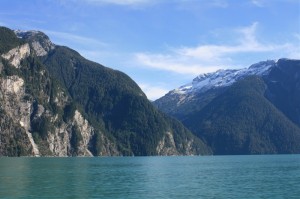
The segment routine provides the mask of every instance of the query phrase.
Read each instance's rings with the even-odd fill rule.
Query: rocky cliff
[[[60,113],[70,104],[70,99],[63,89],[54,84],[46,69],[40,64],[32,54],[33,52],[38,55],[41,55],[41,50],[36,51],[36,46],[41,46],[34,43],[32,49],[28,43],[16,47],[1,55],[1,67],[0,90],[1,110],[3,116],[1,122],[5,125],[1,125],[1,141],[2,155],[26,155],[39,156],[43,155],[56,156],[69,156],[73,155],[84,156],[91,156],[93,155],[89,149],[91,148],[91,141],[96,131],[82,115],[79,110],[75,110],[71,117],[63,120]],[[103,135],[100,136],[103,141],[103,151],[100,155],[120,155],[115,146]],[[5,141],[7,136],[11,137],[12,142],[16,142],[13,149],[7,150],[7,146],[2,143],[10,144]]]
[[[210,149],[198,138],[194,136],[177,121],[169,118],[154,108],[137,85],[126,75],[85,59],[76,52],[68,48],[54,45],[46,35],[38,31],[13,31],[7,28],[1,27],[0,32],[0,116],[0,155],[9,156],[99,156],[126,155],[189,155],[210,154]]]

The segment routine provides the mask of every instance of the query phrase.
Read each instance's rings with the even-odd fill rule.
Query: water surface
[[[0,198],[114,198],[134,198],[138,199],[147,198],[183,198],[187,199],[194,198],[247,198],[251,199],[260,198],[300,198],[300,155],[262,155],[260,156],[227,156],[161,157],[116,157],[80,158],[0,158]]]

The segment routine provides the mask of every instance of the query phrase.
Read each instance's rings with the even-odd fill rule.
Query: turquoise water
[[[145,198],[182,198],[186,199],[195,198],[234,198],[243,199],[268,198],[272,199],[281,198],[300,198],[300,155],[263,155],[261,156],[217,156],[195,157],[116,157],[94,158],[0,158],[0,198],[114,198],[134,198],[138,199]]]

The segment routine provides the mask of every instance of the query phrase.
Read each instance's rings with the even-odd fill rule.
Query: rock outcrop
[[[154,108],[140,88],[126,75],[85,59],[76,52],[66,47],[54,45],[44,33],[37,31],[13,31],[0,26],[0,145],[0,155],[5,156],[103,156],[126,155],[194,155],[210,154],[210,149],[198,138],[193,135],[177,121],[169,118]]]

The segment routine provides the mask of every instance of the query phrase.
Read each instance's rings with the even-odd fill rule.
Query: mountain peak
[[[213,73],[205,74],[196,77],[190,84],[180,87],[177,93],[171,92],[154,102],[157,108],[178,119],[196,135],[206,141],[216,155],[235,154],[258,154],[281,153],[300,153],[300,107],[299,103],[300,99],[300,60],[286,59],[280,59],[277,61],[271,60],[255,63],[248,68],[237,70],[219,70]]]
[[[130,155],[191,155],[210,154],[211,150],[201,139],[195,136],[179,122],[158,111],[148,100],[140,88],[128,75],[88,60],[83,57],[76,51],[64,46],[55,46],[44,33],[37,31],[13,31],[8,28],[0,27],[0,91],[1,95],[0,100],[0,135],[1,139],[0,150],[0,156],[13,155],[55,156]]]
[[[191,83],[184,85],[172,91],[171,92],[171,93],[182,94],[190,94],[196,92],[204,92],[209,89],[217,87],[224,87],[228,86],[232,84],[238,80],[245,77],[245,76],[256,75],[262,76],[267,74],[270,68],[276,65],[277,62],[273,60],[268,60],[266,61],[262,61],[252,65],[248,68],[240,69],[221,69],[211,73],[202,74],[193,79]]]
[[[15,33],[18,37],[22,38],[27,35],[35,35],[40,33],[45,34],[40,31],[32,30],[27,31],[18,29],[13,31],[15,32]]]
[[[32,30],[28,31],[18,30],[14,30],[14,32],[16,35],[16,36],[25,40],[31,44],[37,56],[45,56],[49,51],[54,49],[55,47],[55,45],[54,45],[46,34],[40,31]]]
[[[272,60],[268,60],[266,61],[261,61],[257,63],[253,64],[248,68],[250,69],[263,69],[264,67],[273,65],[278,61]]]

